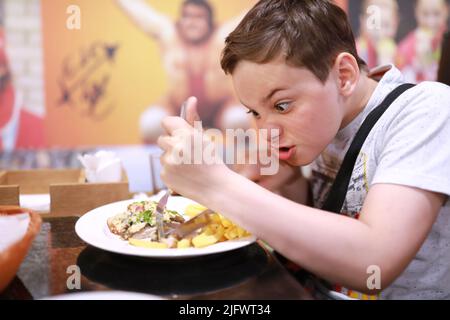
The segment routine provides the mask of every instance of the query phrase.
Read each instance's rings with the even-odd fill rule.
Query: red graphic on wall
[[[11,150],[20,148],[25,149],[31,149],[42,148],[46,146],[44,131],[44,126],[43,119],[25,110],[19,93],[15,89],[13,84],[5,47],[5,39],[3,30],[0,28],[0,151]]]

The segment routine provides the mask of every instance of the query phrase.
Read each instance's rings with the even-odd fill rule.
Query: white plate
[[[165,298],[158,296],[146,294],[137,293],[133,292],[117,291],[97,291],[95,292],[85,292],[65,294],[49,297],[44,298],[40,300],[165,300]]]
[[[155,249],[143,248],[130,245],[128,242],[123,240],[118,236],[111,233],[107,225],[108,218],[126,210],[127,206],[138,200],[126,200],[106,205],[92,210],[80,217],[75,226],[75,230],[77,234],[83,241],[95,247],[111,252],[127,255],[157,258],[174,258],[199,256],[224,252],[233,250],[255,243],[256,239],[254,236],[222,242],[203,248],[169,249]],[[173,196],[169,198],[167,208],[171,210],[175,210],[182,214],[187,206],[195,202],[186,198]],[[151,197],[150,200],[159,200],[159,197]]]

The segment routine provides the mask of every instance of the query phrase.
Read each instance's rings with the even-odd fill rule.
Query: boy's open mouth
[[[288,160],[294,155],[296,147],[294,146],[290,147],[283,147],[279,148],[279,159],[283,161],[287,161]]]

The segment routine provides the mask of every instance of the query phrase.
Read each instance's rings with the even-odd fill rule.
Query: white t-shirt
[[[372,130],[364,144],[355,165],[342,213],[357,218],[363,206],[364,200],[371,186],[382,183],[404,185],[443,194],[450,195],[450,87],[436,82],[424,82],[407,91],[391,105]],[[450,200],[442,208],[434,225],[420,251],[404,272],[387,288],[382,293],[380,297],[384,299],[450,299]],[[380,104],[390,92],[405,81],[399,70],[392,66],[390,70],[384,74],[363,112],[346,127],[340,131],[334,140],[312,165],[312,182],[314,205],[321,208],[344,157],[357,131],[369,113]]]

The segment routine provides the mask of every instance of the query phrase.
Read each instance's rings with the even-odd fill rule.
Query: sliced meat
[[[147,226],[138,232],[132,235],[132,238],[141,240],[146,239],[153,241],[157,240],[156,229],[157,228],[153,227]]]

